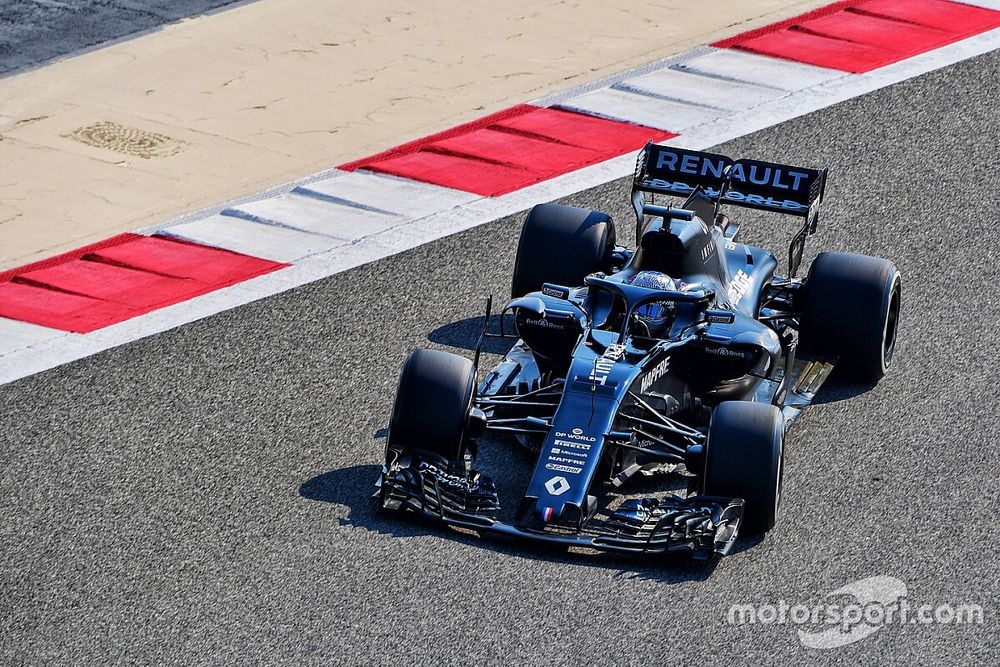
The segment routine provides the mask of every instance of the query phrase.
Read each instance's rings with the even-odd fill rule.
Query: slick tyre
[[[390,449],[431,452],[451,462],[462,458],[467,423],[475,387],[475,372],[472,362],[464,357],[436,350],[417,349],[410,354],[405,363],[400,378],[390,422],[387,443],[387,459]]]
[[[712,413],[706,449],[702,494],[743,499],[745,503],[740,533],[744,535],[762,534],[770,530],[775,524],[781,500],[783,465],[784,420],[780,410],[773,405],[743,401],[727,401],[719,404]]]
[[[819,255],[812,264],[804,289],[800,337],[802,350],[816,356],[840,357],[836,368],[843,377],[865,382],[875,382],[883,377],[891,365],[896,344],[901,302],[901,276],[895,265],[888,260],[855,254],[826,252]]]
[[[512,299],[540,289],[545,282],[572,287],[581,286],[586,275],[605,268],[615,244],[615,226],[608,215],[594,211],[556,204],[540,204],[531,209],[523,226],[517,249],[512,282]]]

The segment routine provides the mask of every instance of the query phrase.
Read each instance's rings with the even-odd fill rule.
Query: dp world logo
[[[551,495],[557,496],[564,493],[570,489],[570,485],[564,476],[556,476],[545,482],[545,487]]]

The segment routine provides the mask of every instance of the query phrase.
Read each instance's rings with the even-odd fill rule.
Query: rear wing
[[[730,204],[804,218],[803,228],[793,240],[790,250],[790,275],[794,275],[800,261],[805,236],[815,231],[819,210],[825,191],[827,171],[748,159],[734,159],[721,155],[647,143],[637,161],[632,190],[639,226],[636,233],[641,235],[643,192],[688,198],[698,191],[715,204],[716,212],[721,204]]]

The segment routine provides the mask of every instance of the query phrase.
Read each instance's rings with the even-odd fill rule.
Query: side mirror
[[[733,311],[712,309],[707,309],[705,312],[706,321],[710,323],[723,324],[732,324],[735,320],[735,314]]]
[[[570,295],[570,288],[565,286],[558,285],[550,283],[544,283],[541,292],[547,296],[564,300],[568,300]]]
[[[545,305],[541,298],[535,297],[522,297],[512,300],[505,306],[504,311],[515,309],[522,309],[539,317],[545,317]]]

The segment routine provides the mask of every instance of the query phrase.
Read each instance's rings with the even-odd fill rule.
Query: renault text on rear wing
[[[687,197],[699,188],[712,200],[765,210],[791,214],[808,218],[822,199],[827,173],[825,169],[820,170],[746,159],[734,160],[723,155],[688,150],[649,143],[639,157],[632,190]]]

